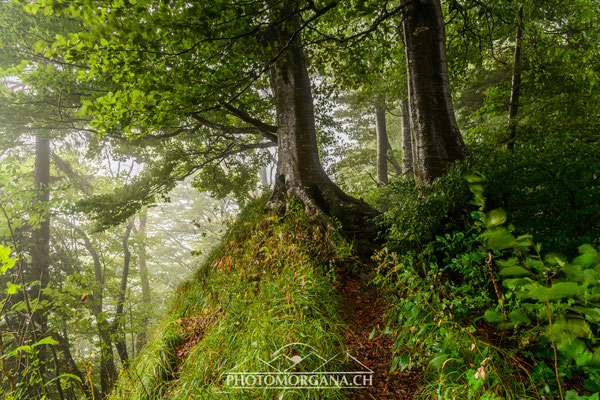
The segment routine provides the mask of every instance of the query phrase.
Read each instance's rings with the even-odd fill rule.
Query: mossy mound
[[[310,223],[298,205],[284,216],[265,214],[260,203],[246,209],[224,237],[221,245],[191,279],[180,286],[172,303],[155,333],[132,367],[123,373],[112,395],[111,399],[265,399],[282,398],[305,398],[338,399],[347,397],[341,390],[299,390],[289,397],[290,389],[232,389],[227,385],[226,374],[241,364],[246,371],[262,371],[265,367],[259,360],[268,360],[273,353],[290,343],[301,343],[311,346],[326,360],[345,353],[343,338],[345,328],[335,284],[337,263],[346,262],[351,250],[342,239],[327,237],[325,231]],[[345,361],[338,357],[338,361],[327,364],[328,371],[344,371]],[[319,359],[305,360],[318,368]]]

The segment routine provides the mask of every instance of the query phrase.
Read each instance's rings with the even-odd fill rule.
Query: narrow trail
[[[420,373],[416,371],[389,372],[393,355],[394,340],[391,336],[381,334],[379,329],[371,340],[369,337],[374,328],[378,326],[383,329],[386,306],[384,302],[376,289],[370,286],[360,278],[344,272],[340,277],[340,290],[342,297],[343,305],[351,330],[346,338],[349,353],[355,357],[374,372],[373,385],[367,389],[358,389],[354,391],[352,398],[357,399],[381,400],[390,399],[413,399],[415,393],[420,386]]]

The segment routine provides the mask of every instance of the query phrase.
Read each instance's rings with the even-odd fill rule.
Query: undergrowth
[[[599,399],[600,388],[600,253],[590,244],[579,246],[579,255],[569,257],[542,250],[530,234],[517,235],[515,226],[507,224],[508,214],[502,209],[486,210],[485,181],[480,175],[468,176],[471,198],[472,222],[459,230],[448,231],[442,226],[413,227],[410,232],[416,232],[420,229],[429,234],[410,250],[405,245],[415,239],[397,230],[391,232],[389,246],[375,256],[379,266],[375,282],[387,293],[390,303],[388,331],[392,331],[396,339],[396,353],[391,368],[423,368],[426,373],[420,397],[430,399]],[[444,220],[444,211],[465,203],[450,200],[450,204],[430,216],[433,221]],[[425,204],[437,201],[435,194],[422,193]],[[402,214],[396,228],[415,217]],[[388,213],[387,218],[394,223],[398,217],[394,216],[399,206]],[[434,186],[428,189],[434,192],[447,183],[438,182],[438,187]],[[437,198],[449,199],[449,193],[442,192]],[[408,347],[411,353],[401,353]]]
[[[258,359],[267,360],[277,350],[290,343],[301,343],[311,346],[326,359],[345,353],[343,340],[344,328],[335,285],[335,263],[349,256],[350,248],[339,239],[327,237],[324,231],[309,222],[298,204],[290,203],[290,211],[283,216],[264,213],[264,203],[259,202],[247,208],[231,226],[221,245],[191,279],[180,286],[175,298],[153,337],[133,366],[123,373],[111,399],[270,399],[291,395],[289,390],[236,390],[227,385],[226,374],[241,365],[244,371],[264,371],[265,367]],[[311,398],[330,399],[345,398],[340,390],[319,391],[315,390],[296,391],[291,398]],[[343,371],[345,361],[341,359],[328,365],[329,370]],[[319,360],[306,360],[315,364]]]

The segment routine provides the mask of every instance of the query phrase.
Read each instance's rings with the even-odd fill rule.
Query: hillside
[[[384,383],[391,355],[391,341],[369,345],[367,336],[382,318],[382,306],[374,292],[364,292],[354,275],[362,268],[351,247],[340,235],[329,236],[314,222],[305,217],[299,205],[284,216],[264,212],[261,204],[255,204],[234,222],[219,247],[188,281],[179,287],[169,308],[158,328],[132,368],[123,373],[111,399],[268,398],[307,398],[338,399],[354,398],[366,389],[231,389],[232,378],[228,381],[227,374],[236,371],[272,372],[264,361],[283,356],[288,363],[295,355],[304,359],[293,368],[295,372],[322,371],[326,373],[364,371],[365,363],[384,375],[375,377],[374,384]],[[380,398],[392,398],[387,384],[380,389],[389,393]],[[413,389],[396,388],[399,392]],[[347,351],[357,359],[348,358]]]

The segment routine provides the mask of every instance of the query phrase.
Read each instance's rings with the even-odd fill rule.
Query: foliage
[[[471,177],[472,186],[479,209],[474,215],[477,222],[484,230],[480,236],[486,249],[499,255],[495,261],[504,291],[497,308],[485,311],[484,318],[490,322],[499,324],[497,328],[507,330],[512,329],[520,347],[534,362],[534,375],[538,381],[559,391],[562,398],[562,380],[572,378],[579,372],[584,380],[583,389],[587,391],[600,392],[600,347],[598,341],[600,306],[598,302],[600,295],[600,253],[587,243],[579,247],[580,255],[568,263],[563,256],[551,252],[544,257],[540,254],[541,245],[534,246],[530,235],[514,236],[510,226],[506,227],[506,214],[502,209],[496,209],[484,214],[485,200],[481,190],[481,177]],[[544,365],[543,359],[553,360],[554,372]],[[550,348],[554,351],[553,355],[546,352]],[[551,383],[554,377],[556,386]]]
[[[582,243],[597,243],[600,236],[600,225],[596,222],[600,216],[600,203],[596,200],[600,197],[599,163],[591,161],[600,158],[600,143],[593,141],[559,137],[549,137],[543,142],[523,144],[518,152],[510,153],[498,151],[490,154],[487,159],[476,162],[487,179],[486,194],[488,205],[492,208],[502,208],[510,215],[511,221],[519,232],[531,234],[548,249],[572,255],[576,254],[578,245]],[[532,136],[539,136],[541,132],[531,132]]]
[[[470,214],[473,208],[469,203],[469,188],[462,175],[471,168],[475,168],[487,177],[486,193],[487,203],[491,208],[502,208],[510,215],[512,223],[519,232],[530,234],[549,249],[571,255],[576,254],[578,245],[585,242],[597,244],[600,237],[600,204],[597,200],[600,196],[599,163],[589,161],[600,158],[600,145],[596,142],[577,140],[564,141],[555,136],[537,144],[523,143],[519,151],[507,152],[500,149],[489,150],[484,144],[474,148],[470,160],[453,166],[444,177],[438,179],[430,186],[420,187],[408,180],[395,180],[377,195],[376,200],[380,207],[388,210],[381,218],[381,225],[388,229],[388,246],[399,253],[413,249],[419,251],[437,236],[442,236],[456,229],[465,231],[470,225]],[[538,132],[531,136],[540,137]]]
[[[600,255],[591,245],[579,246],[580,255],[570,262],[555,253],[540,255],[541,245],[533,246],[532,235],[515,236],[515,226],[507,225],[507,213],[500,209],[485,212],[484,179],[479,175],[470,175],[468,179],[477,211],[472,212],[475,221],[468,230],[440,236],[422,246],[423,250],[406,252],[399,255],[385,249],[376,257],[380,265],[376,281],[392,295],[391,327],[396,331],[397,351],[407,345],[418,350],[410,359],[405,354],[401,364],[404,368],[425,363],[431,366],[429,372],[440,377],[423,389],[424,396],[434,390],[440,398],[516,398],[551,393],[557,398],[563,398],[566,387],[570,399],[578,394],[572,390],[597,392],[598,369],[598,291]],[[517,379],[508,379],[515,373]]]
[[[453,164],[451,170],[443,177],[436,180],[429,186],[417,186],[414,181],[401,179],[393,181],[386,189],[381,191],[377,201],[380,207],[388,210],[380,219],[382,226],[387,229],[388,244],[394,251],[403,252],[411,250],[420,251],[426,243],[431,242],[437,236],[456,229],[461,229],[467,226],[468,216],[470,208],[468,202],[468,187],[462,177],[467,164]]]

